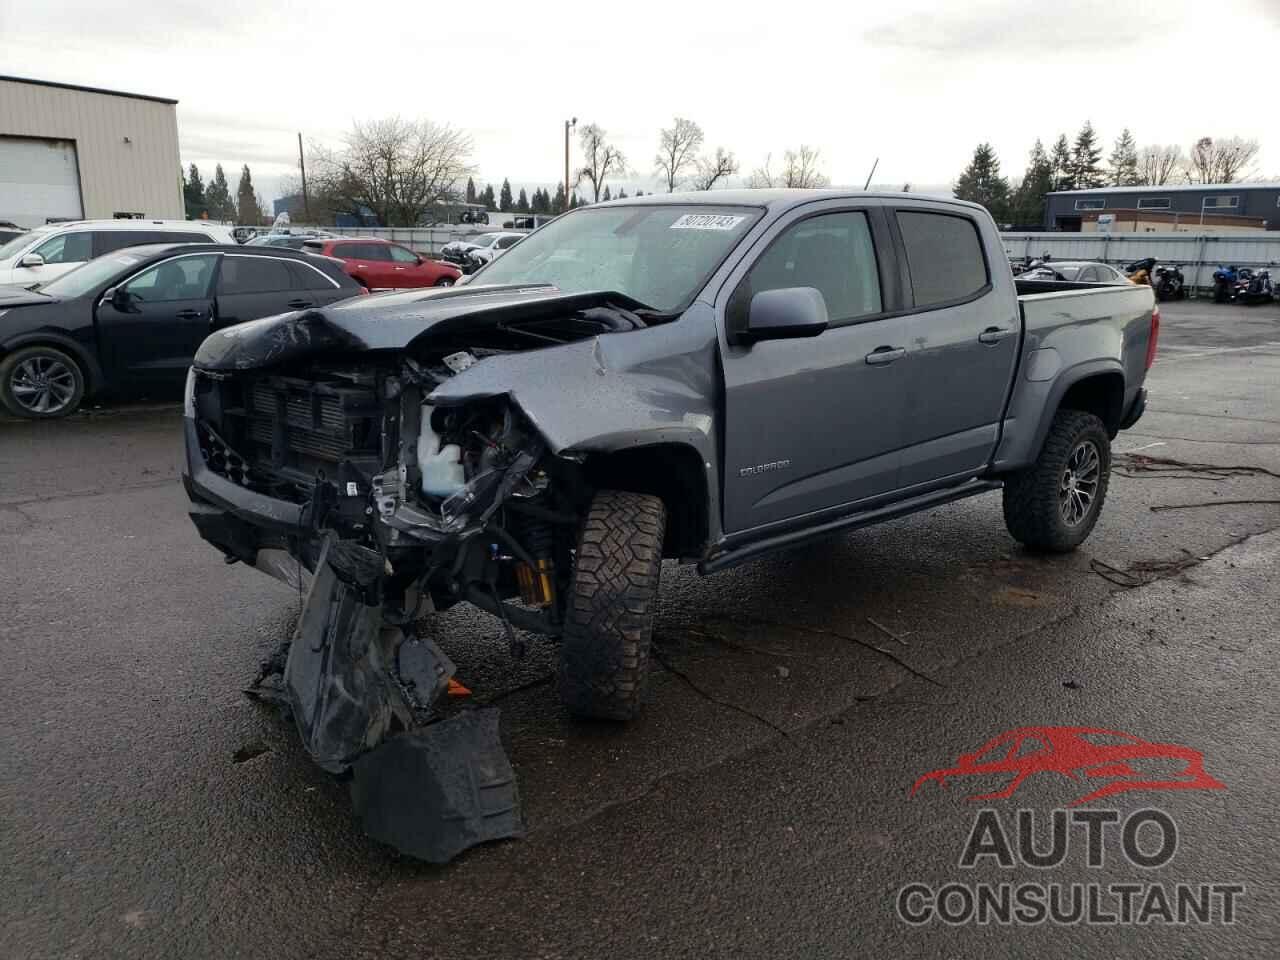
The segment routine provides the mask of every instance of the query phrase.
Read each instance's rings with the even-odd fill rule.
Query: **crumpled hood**
[[[568,295],[551,285],[496,285],[460,287],[356,297],[324,308],[292,312],[245,323],[209,335],[194,356],[194,367],[211,372],[259,369],[308,355],[404,349],[429,334],[456,331],[460,326],[487,325],[561,315],[607,303],[631,309],[643,306],[623,295],[611,292],[594,292]]]

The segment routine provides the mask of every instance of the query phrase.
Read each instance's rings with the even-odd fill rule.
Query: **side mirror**
[[[22,257],[17,266],[32,268],[45,266],[45,260],[40,254],[34,253],[29,253]]]
[[[803,338],[821,334],[830,324],[824,297],[820,291],[811,287],[793,287],[765,291],[755,294],[750,302],[746,329],[740,332],[738,339],[747,344],[765,340]]]
[[[112,287],[103,292],[102,299],[103,302],[110,302],[114,308],[122,312],[126,311],[130,303],[130,297],[127,291],[124,287]]]

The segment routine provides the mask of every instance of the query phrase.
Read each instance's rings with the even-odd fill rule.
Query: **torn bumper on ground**
[[[380,604],[372,603],[359,558],[330,537],[324,544],[283,671],[287,699],[304,746],[321,767],[335,774],[353,770],[352,800],[368,834],[408,855],[442,864],[469,847],[490,840],[522,836],[523,828],[514,773],[498,738],[498,709],[468,710],[444,720],[429,713],[455,671],[452,663],[432,642],[405,638],[400,627],[385,624]]]

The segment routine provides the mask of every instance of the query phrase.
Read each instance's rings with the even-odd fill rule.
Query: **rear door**
[[[721,330],[740,329],[754,293],[789,287],[813,287],[822,292],[832,325],[813,338],[756,342],[747,346],[722,343],[725,390],[724,457],[724,524],[727,532],[738,532],[822,511],[840,512],[845,505],[891,492],[897,487],[911,318],[900,313],[900,285],[894,274],[891,238],[877,202],[828,201],[799,207],[772,227],[731,275],[722,295]]]
[[[222,257],[216,288],[214,328],[222,328],[258,318],[316,305],[316,298],[308,291],[299,289],[288,261],[282,258],[247,254],[228,254]]]
[[[912,312],[910,336],[911,355],[905,369],[907,384],[901,484],[904,488],[980,471],[990,459],[998,440],[1001,418],[1016,364],[1020,340],[1020,324],[1011,276],[994,276],[977,218],[959,206],[953,211],[922,206],[892,209],[891,220],[901,246],[908,274],[907,301]]]
[[[112,371],[112,379],[138,384],[181,383],[199,345],[210,332],[214,305],[213,291],[217,270],[218,254],[177,255],[145,269],[120,285],[126,296],[118,304],[106,298],[98,303],[96,314],[101,354]]]
[[[388,286],[401,287],[412,287],[429,286],[432,280],[424,274],[419,257],[409,249],[393,244],[384,247],[390,258],[389,267],[392,274]]]
[[[371,279],[371,286],[375,288],[392,288],[398,286],[409,286],[416,285],[412,278],[406,279],[403,271],[396,272],[389,244],[381,243],[366,243],[361,245],[364,259],[368,266],[368,275]]]

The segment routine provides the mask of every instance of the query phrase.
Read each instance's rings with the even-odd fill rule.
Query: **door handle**
[[[305,299],[295,299],[288,302],[286,305],[293,309],[299,309],[311,306],[313,306],[312,301]]]
[[[980,333],[978,339],[981,343],[988,344],[995,344],[1010,336],[1014,335],[1016,331],[1012,328],[1001,328],[992,326]]]
[[[204,313],[201,311],[190,309],[184,309],[174,314],[175,318],[184,320],[199,319],[203,317]]]
[[[906,352],[905,348],[895,348],[887,346],[881,346],[865,356],[866,363],[873,365],[883,365],[895,362],[905,356]]]

